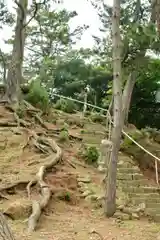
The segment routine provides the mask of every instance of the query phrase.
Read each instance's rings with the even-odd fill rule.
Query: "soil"
[[[27,222],[22,219],[14,220],[7,216],[8,222],[17,240],[23,239],[30,240],[51,240],[86,240],[90,239],[117,240],[131,240],[129,239],[147,240],[158,239],[160,235],[160,227],[158,224],[149,222],[147,219],[143,220],[121,221],[114,218],[107,219],[103,214],[103,209],[94,207],[93,205],[82,198],[79,191],[77,179],[78,176],[90,176],[91,180],[97,187],[101,186],[103,176],[99,173],[95,167],[87,165],[78,155],[78,151],[83,143],[92,144],[99,146],[101,140],[105,134],[105,129],[102,125],[98,124],[87,123],[83,128],[90,133],[82,133],[82,128],[77,126],[73,128],[74,124],[81,120],[79,114],[69,115],[58,112],[54,112],[53,117],[63,120],[53,124],[50,122],[48,125],[51,130],[60,129],[67,118],[72,118],[73,125],[69,125],[69,130],[73,138],[64,142],[59,141],[58,135],[52,136],[57,143],[61,148],[63,152],[63,159],[46,174],[45,180],[52,190],[53,194],[48,206],[44,210],[41,216],[35,232],[29,234],[27,231]],[[0,207],[3,211],[9,207],[11,203],[24,199],[28,199],[26,188],[27,184],[35,176],[40,166],[46,161],[46,154],[35,148],[29,140],[29,133],[27,127],[7,126],[3,126],[2,122],[12,123],[16,123],[13,113],[2,106],[0,108],[0,191],[1,189]],[[39,132],[45,132],[44,128],[35,121],[29,130],[33,130]],[[39,192],[37,187],[32,187],[32,199],[39,199]],[[69,200],[62,198],[67,193],[69,196]],[[76,140],[76,135],[82,137],[82,142],[78,136]],[[96,130],[101,132],[96,134]],[[53,114],[50,114],[50,120]],[[94,230],[98,233],[93,233]]]

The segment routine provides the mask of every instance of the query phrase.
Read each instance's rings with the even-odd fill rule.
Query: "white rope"
[[[155,159],[160,162],[160,158],[159,158],[150,152],[142,146],[130,136],[123,130],[122,129],[122,133],[127,137],[135,144],[145,152],[151,156]],[[84,104],[84,102],[79,100],[68,97],[61,95],[53,93],[52,95],[62,98],[74,101],[74,102],[78,102],[79,103]],[[99,107],[98,106],[87,103],[86,103],[87,105],[97,109],[102,110],[106,112],[110,115],[109,111],[106,109]],[[113,121],[110,120],[112,124],[113,124]]]

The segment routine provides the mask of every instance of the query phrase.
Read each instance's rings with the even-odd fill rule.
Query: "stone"
[[[139,215],[136,213],[132,213],[132,219],[138,219],[136,220],[140,219]]]
[[[94,202],[97,200],[97,196],[95,195],[94,195],[91,194],[87,196],[86,195],[85,200],[89,201]]]
[[[86,184],[82,182],[78,182],[78,187],[84,187],[85,185]]]
[[[83,192],[81,196],[85,198],[90,195],[92,194],[92,192],[88,190],[84,191],[86,192]]]
[[[116,212],[113,217],[118,219],[126,221],[124,220],[128,221],[126,220],[131,220],[131,216],[125,213],[120,212]]]
[[[88,176],[84,177],[78,177],[77,180],[79,182],[86,183],[90,183],[91,182],[91,178]]]
[[[100,165],[98,167],[98,171],[104,173],[106,172],[106,168],[104,166]]]
[[[3,212],[5,214],[9,216],[14,220],[23,219],[25,219],[29,217],[32,211],[32,202],[29,200],[24,199],[21,199],[17,200],[11,203]]]
[[[117,210],[123,211],[124,207],[124,205],[119,205],[118,207],[117,205]]]

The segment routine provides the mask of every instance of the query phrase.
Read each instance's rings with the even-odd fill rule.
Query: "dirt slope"
[[[90,232],[94,230],[105,239],[111,240],[132,239],[147,240],[158,239],[160,228],[157,224],[148,222],[147,220],[125,221],[120,221],[114,218],[110,219],[106,219],[103,215],[103,209],[89,201],[84,200],[81,195],[77,179],[81,177],[85,178],[89,177],[91,182],[95,186],[96,190],[100,196],[103,192],[102,183],[102,175],[93,166],[89,166],[84,163],[82,159],[78,157],[78,151],[83,143],[97,145],[98,148],[101,139],[105,137],[105,129],[101,124],[89,123],[87,119],[81,120],[79,114],[69,115],[59,112],[52,112],[49,116],[45,117],[50,123],[44,122],[40,124],[35,116],[28,111],[23,117],[24,122],[17,122],[14,113],[2,106],[0,108],[0,188],[1,192],[0,201],[0,208],[5,214],[17,240],[24,239],[38,240],[43,239],[51,239],[58,240],[73,239],[77,240],[100,239],[99,235]],[[26,220],[31,210],[31,203],[28,199],[26,187],[28,183],[36,174],[40,166],[45,163],[47,154],[38,145],[38,149],[34,144],[33,139],[29,139],[32,131],[36,132],[37,134],[53,138],[62,149],[63,155],[62,160],[49,171],[46,175],[45,180],[52,190],[52,197],[40,218],[36,231],[31,234],[27,233],[27,224]],[[59,138],[61,130],[65,127],[67,122],[68,124],[69,139],[63,142]],[[39,189],[36,185],[32,190],[31,199],[39,199]]]

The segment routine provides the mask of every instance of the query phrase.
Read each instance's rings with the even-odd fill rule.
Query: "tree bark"
[[[122,128],[122,93],[121,72],[121,48],[120,27],[119,29],[120,21],[120,0],[114,0],[113,3],[112,27],[113,45],[113,76],[114,74],[113,83],[113,91],[114,101],[113,114],[114,124],[112,134],[112,149],[110,162],[108,168],[108,178],[106,178],[106,185],[105,204],[104,208],[105,214],[108,218],[109,217],[113,216],[116,210],[116,188],[117,166],[118,156],[120,145],[121,134]]]
[[[20,85],[22,82],[22,68],[24,51],[25,35],[25,28],[27,8],[28,4],[28,0],[19,0],[19,3],[15,0],[15,4],[16,3],[18,7],[17,12],[17,18],[15,32],[15,36],[13,46],[12,56],[11,61],[8,68],[8,72],[6,82],[6,95],[5,97],[8,102],[13,103],[18,103],[18,102],[20,95]]]
[[[124,88],[123,92],[122,101],[122,109],[123,119],[123,123],[125,126],[128,122],[128,118],[130,106],[132,94],[136,81],[136,71],[133,71],[129,76]]]
[[[11,231],[5,218],[1,212],[0,213],[0,240],[13,240],[15,239]]]

